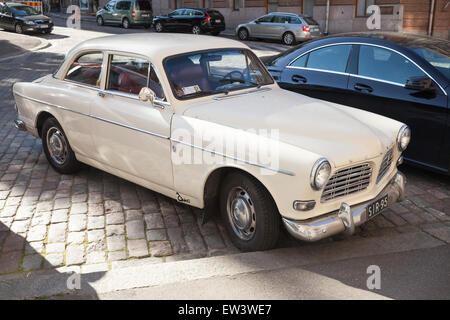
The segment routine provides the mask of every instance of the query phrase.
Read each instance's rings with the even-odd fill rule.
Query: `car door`
[[[170,125],[173,112],[170,107],[139,100],[138,95],[142,87],[150,87],[156,94],[158,101],[166,99],[154,68],[147,59],[132,54],[114,53],[109,53],[104,89],[92,102],[91,119],[92,134],[97,151],[95,156],[96,160],[112,168],[152,183],[170,188],[173,184],[170,148]]]
[[[250,31],[250,35],[253,37],[259,37],[264,38],[269,37],[271,24],[273,19],[273,15],[266,15],[255,20],[255,22],[251,24],[249,24]]]
[[[3,11],[0,11],[0,27],[5,29],[8,30],[14,30],[15,26],[15,19],[12,14],[12,12],[8,6],[4,5],[3,7]]]
[[[182,15],[183,9],[178,9],[168,14],[168,17],[166,21],[165,20],[165,25],[164,25],[167,30],[176,30],[177,28]]]
[[[116,5],[116,1],[114,0],[107,3],[104,8],[105,10],[105,14],[104,12],[103,17],[104,21],[109,23],[114,22],[113,11]]]
[[[122,23],[122,19],[128,16],[128,13],[131,7],[131,2],[127,1],[118,1],[115,7],[115,9],[112,15],[113,15],[113,18],[114,22],[118,23]]]
[[[436,91],[434,95],[405,88],[406,79],[413,77],[429,76],[411,60],[404,55],[389,48],[365,44],[358,47],[357,58],[357,70],[356,74],[351,75],[348,84],[349,92],[352,92],[351,105],[398,120],[408,125],[412,131],[411,143],[405,153],[405,158],[443,168],[448,168],[448,160],[444,164],[440,158],[440,153],[444,138],[447,118],[447,96],[435,82]]]
[[[271,38],[273,38],[280,39],[285,31],[287,30],[288,25],[289,17],[282,15],[274,15],[270,28],[267,28],[267,36]]]
[[[346,104],[348,99],[348,93],[347,84],[349,77],[348,73],[346,72],[350,55],[352,50],[352,45],[348,44],[338,44],[324,47],[310,51],[301,55],[292,61],[282,71],[280,78],[279,84],[282,88],[310,96],[316,98],[334,102]]]

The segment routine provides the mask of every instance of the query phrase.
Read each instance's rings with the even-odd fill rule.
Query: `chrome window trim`
[[[309,70],[314,71],[330,73],[342,75],[346,75],[346,76],[350,75],[349,73],[336,71],[326,70],[322,69],[310,68],[302,67],[292,66],[288,66],[285,68],[296,69]]]
[[[447,94],[442,85],[437,81],[427,72],[414,61],[410,58],[404,54],[394,49],[385,46],[374,44],[362,42],[344,42],[338,43],[328,44],[314,48],[310,49],[298,56],[288,63],[286,67],[297,68],[302,68],[300,67],[295,67],[291,66],[296,60],[309,53],[316,50],[327,47],[331,46],[344,45],[364,45],[378,47],[384,49],[389,50],[398,54],[402,56],[414,64],[418,68],[438,85],[444,95],[447,96]],[[398,83],[393,82],[386,80],[375,78],[366,77],[351,73],[345,73],[348,75],[356,76],[367,79],[392,84],[398,85]],[[314,69],[305,67],[304,70],[309,70],[327,72],[332,72],[326,70]],[[400,84],[403,86],[405,84]]]
[[[70,63],[67,63],[59,80],[73,84],[78,85],[81,87],[85,88],[89,88],[97,90],[101,90],[103,82],[104,65],[105,57],[105,53],[103,50],[93,49],[87,49],[89,50],[84,50],[77,53],[79,54],[74,55],[70,61]],[[91,85],[88,85],[81,82],[77,82],[72,80],[66,79],[67,74],[69,71],[70,67],[74,62],[77,59],[82,56],[89,54],[96,54],[94,53],[98,53],[102,54],[102,60],[100,76],[100,83],[99,87]]]
[[[71,112],[95,119],[116,125],[132,130],[165,139],[172,141],[176,143],[180,143],[197,149],[227,158],[231,159],[251,165],[267,169],[273,171],[291,176],[296,175],[292,172],[287,170],[274,168],[258,163],[238,158],[232,156],[217,152],[216,151],[199,146],[187,143],[183,141],[171,138],[171,137],[159,134],[149,131],[137,128],[124,124],[110,120],[88,114],[70,109],[56,104],[45,102],[41,100],[29,97],[19,93],[13,93],[16,95],[29,100],[63,110]]]
[[[139,96],[140,95],[113,90],[99,90],[99,95],[104,96],[102,95],[106,95],[117,96],[134,100],[139,101],[140,101]],[[163,109],[166,107],[170,107],[171,105],[170,103],[157,99],[155,99],[153,105],[151,106],[156,107]]]

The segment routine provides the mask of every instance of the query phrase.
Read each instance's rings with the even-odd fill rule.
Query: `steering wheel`
[[[241,72],[237,70],[234,70],[226,74],[223,78],[224,79],[226,79],[228,77],[231,79],[239,79],[244,80],[244,74]],[[233,74],[237,74],[239,76],[237,77],[233,77]]]

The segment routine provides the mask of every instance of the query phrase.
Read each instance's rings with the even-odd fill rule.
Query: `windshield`
[[[175,96],[180,99],[186,99],[219,93],[227,93],[231,91],[252,87],[258,87],[273,83],[272,78],[260,61],[251,51],[244,49],[224,49],[197,53],[191,53],[166,59],[165,64],[165,69]]]
[[[25,5],[23,6],[11,6],[10,8],[12,12],[16,16],[24,16],[36,15],[40,14],[33,8],[29,6],[25,6]]]
[[[427,49],[423,47],[411,47],[412,50],[422,57],[439,71],[446,77],[449,82],[450,80],[450,54],[445,55],[444,53],[440,52],[440,53]]]

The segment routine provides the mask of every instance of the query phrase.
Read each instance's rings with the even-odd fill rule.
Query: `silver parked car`
[[[236,29],[237,36],[242,40],[246,40],[250,38],[279,39],[286,45],[292,45],[299,41],[304,41],[312,38],[316,38],[322,36],[322,33],[318,24],[311,16],[289,13],[273,12],[258,18],[250,22],[238,25]]]

